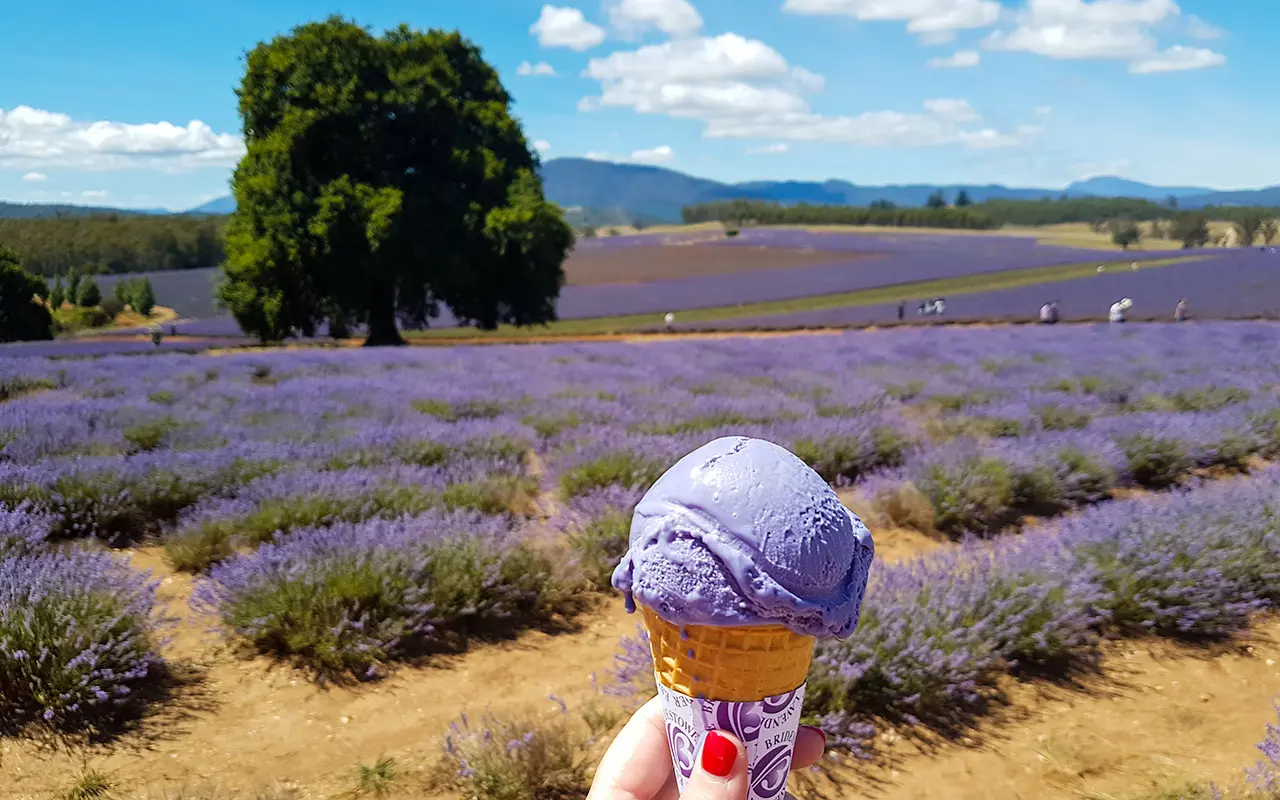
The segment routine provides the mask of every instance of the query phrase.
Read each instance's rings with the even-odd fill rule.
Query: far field
[[[711,329],[785,329],[899,324],[898,305],[905,305],[906,322],[1032,322],[1041,304],[1057,298],[1066,320],[1105,320],[1107,307],[1123,296],[1134,298],[1133,320],[1168,319],[1179,298],[1188,297],[1194,318],[1280,318],[1280,257],[1265,248],[1181,250],[1176,242],[1159,239],[1122,254],[1105,235],[1079,225],[1005,229],[995,232],[920,230],[899,228],[777,227],[748,229],[730,239],[719,224],[665,227],[582,240],[566,264],[567,284],[558,303],[560,321],[547,326],[485,333],[457,326],[446,313],[417,338],[459,341],[664,331],[663,315],[673,311],[677,332]],[[176,326],[184,341],[170,341],[165,347],[195,347],[197,337],[240,337],[237,325],[217,311],[212,300],[216,269],[150,273],[158,298],[188,320]],[[940,297],[947,299],[947,313],[943,318],[920,317],[915,310],[920,303]],[[8,348],[8,352],[61,353],[61,344]],[[108,291],[114,277],[102,281]]]

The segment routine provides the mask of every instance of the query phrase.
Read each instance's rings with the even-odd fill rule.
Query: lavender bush
[[[140,710],[143,690],[162,676],[163,663],[156,651],[155,585],[147,575],[133,571],[110,554],[49,552],[0,558],[0,728],[10,732],[35,723],[63,732],[108,728]]]
[[[383,665],[419,650],[447,645],[458,635],[483,633],[492,627],[533,622],[550,616],[561,598],[550,560],[514,538],[501,520],[466,513],[436,514],[309,529],[217,565],[197,587],[192,600],[194,608],[217,615],[229,632],[261,651],[292,659],[329,678],[378,676]]]
[[[584,796],[588,788],[592,738],[582,724],[571,717],[564,702],[552,697],[558,705],[558,712],[550,715],[505,721],[488,714],[474,726],[465,714],[451,724],[445,738],[442,778],[472,800],[543,800],[547,798]]]

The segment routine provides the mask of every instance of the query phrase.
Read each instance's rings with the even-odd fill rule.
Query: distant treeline
[[[884,205],[871,208],[799,204],[790,207],[769,202],[737,200],[702,204],[682,208],[682,217],[685,224],[718,221],[737,226],[790,224],[952,228],[957,229],[990,229],[998,227],[1000,223],[970,208],[896,208]]]
[[[868,207],[836,206],[802,204],[786,206],[764,201],[736,200],[693,205],[681,210],[685,223],[717,221],[732,225],[820,224],[987,229],[1008,225],[1040,226],[1067,223],[1101,223],[1113,220],[1143,221],[1172,220],[1189,215],[1238,223],[1251,217],[1280,218],[1280,210],[1248,207],[1213,207],[1191,211],[1179,211],[1175,204],[1130,198],[1047,198],[1039,200],[994,199],[972,204],[964,195],[956,205],[948,206],[943,199],[931,200],[932,205],[921,207],[900,207],[881,200]]]
[[[223,259],[222,231],[226,217],[171,215],[122,215],[111,213],[91,216],[64,215],[42,218],[0,219],[0,244],[16,252],[29,272],[48,277],[65,275],[73,269],[86,274],[113,274],[196,268],[220,265]]]
[[[1143,199],[1125,198],[1059,198],[1055,199],[1028,200],[991,199],[969,207],[1002,224],[1036,226],[1070,223],[1091,223],[1119,219],[1135,221],[1151,221],[1175,218],[1181,214],[1191,213],[1215,220],[1238,222],[1250,216],[1267,218],[1280,217],[1280,209],[1268,209],[1249,207],[1212,207],[1181,212],[1173,202],[1158,203]]]

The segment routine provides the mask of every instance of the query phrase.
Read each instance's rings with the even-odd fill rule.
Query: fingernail
[[[813,730],[821,736],[823,740],[823,745],[825,749],[828,738],[824,730],[813,726],[806,726]]]
[[[701,761],[703,769],[708,773],[716,777],[723,778],[728,776],[732,770],[738,754],[736,745],[730,740],[716,731],[709,731],[705,737]]]

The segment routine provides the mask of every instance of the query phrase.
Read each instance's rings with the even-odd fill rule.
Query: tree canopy
[[[16,253],[0,245],[0,342],[32,340],[48,340],[53,338],[52,317],[44,302],[50,292],[45,281],[25,271]]]
[[[237,209],[227,225],[225,279],[218,294],[245,330],[265,340],[313,334],[326,319],[339,330],[356,323],[368,324],[368,345],[402,343],[396,324],[424,325],[446,305],[459,321],[491,329],[502,323],[525,325],[552,322],[573,234],[558,207],[544,200],[536,159],[510,109],[511,99],[477,47],[454,32],[413,30],[403,25],[378,37],[352,22],[336,17],[301,26],[250,51],[238,98],[248,150],[232,177]]]

